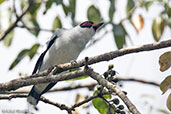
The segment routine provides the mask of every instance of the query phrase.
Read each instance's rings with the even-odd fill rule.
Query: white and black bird
[[[47,44],[47,48],[45,50],[40,56],[38,59],[33,71],[32,74],[37,73],[57,64],[61,64],[69,62],[72,60],[76,60],[79,55],[89,41],[93,36],[98,28],[102,26],[103,24],[103,22],[99,23],[96,24],[90,21],[86,21],[71,29],[60,29],[55,32],[50,39]],[[28,95],[27,101],[31,104],[35,106],[37,105],[41,95],[45,93],[53,87],[56,83],[46,83],[44,84],[38,84],[33,86],[29,94]]]

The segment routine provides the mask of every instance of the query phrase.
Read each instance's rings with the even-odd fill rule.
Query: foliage
[[[134,28],[137,33],[141,32],[142,29],[143,31],[144,23],[144,18],[141,14],[137,16],[131,16],[135,13],[132,11],[136,6],[137,4],[141,4],[141,8],[146,7],[144,8],[148,11],[151,6],[156,2],[162,6],[163,6],[164,10],[153,20],[152,29],[151,27],[152,31],[153,37],[155,41],[160,41],[161,38],[166,26],[171,27],[171,13],[171,9],[170,5],[168,5],[169,1],[165,2],[160,1],[140,1],[128,0],[127,3],[126,7],[126,11],[125,11],[128,17],[127,19]],[[42,15],[46,15],[49,9],[51,9],[54,4],[56,7],[61,6],[63,10],[66,17],[71,19],[72,25],[74,26],[79,23],[75,18],[76,14],[77,7],[76,6],[77,0],[68,0],[68,3],[65,2],[61,0],[49,0],[45,2],[40,2],[39,0],[35,0],[35,1],[29,10],[26,14],[22,19],[21,22],[23,25],[29,32],[37,37],[42,29],[41,29],[39,24],[37,21],[37,15],[42,6],[45,5],[45,8]],[[127,42],[127,40],[126,40],[129,36],[128,31],[122,21],[120,23],[116,24],[114,21],[116,17],[114,14],[115,14],[116,9],[115,4],[116,6],[116,1],[114,0],[109,0],[110,5],[108,11],[109,21],[104,23],[106,23],[105,27],[107,25],[112,25],[113,31],[112,29],[113,37],[114,41],[118,49],[120,49],[124,47]],[[88,20],[95,22],[95,23],[104,20],[100,10],[99,9],[101,8],[96,6],[98,5],[90,5],[87,10],[87,16]],[[52,31],[56,30],[58,28],[63,28],[61,19],[59,15],[57,15],[54,19],[52,27]],[[12,44],[13,38],[13,36],[15,33],[14,29],[13,31],[9,33],[7,37],[5,38],[4,43],[5,46],[8,47]],[[21,0],[20,5],[21,9],[23,10],[25,6],[29,4],[30,3],[26,0]],[[8,12],[10,16],[9,17],[9,22],[10,22],[9,26],[13,23],[11,19],[12,15],[16,13],[16,12],[9,10]],[[1,0],[0,5],[3,5],[4,1],[5,0]],[[2,23],[0,21],[0,31],[4,31],[1,29],[1,25]],[[12,6],[8,8],[12,10]],[[17,56],[21,59],[25,58],[21,57]],[[131,15],[128,13],[132,13]]]
[[[29,49],[25,49],[23,50],[18,54],[16,58],[11,65],[10,64],[9,70],[13,69],[25,56],[28,56],[31,60],[37,52],[38,49],[40,45],[39,44],[35,44]]]
[[[167,52],[165,52],[165,53],[161,55],[159,59],[160,71],[163,72],[169,69],[171,65],[171,51]],[[162,81],[160,85],[160,89],[163,93],[161,94],[164,94],[167,90],[171,88],[171,75],[168,76]],[[167,103],[166,104],[169,110],[171,111],[171,92],[167,99]]]
[[[123,21],[128,21],[128,23],[138,35],[143,30],[145,21],[146,21],[143,15],[139,14],[140,15],[134,15],[136,10],[137,4],[140,4],[139,9],[148,11],[152,6],[156,4],[156,3],[160,5],[163,9],[153,20],[151,28],[151,32],[153,36],[153,41],[160,41],[164,33],[166,27],[171,28],[171,8],[169,0],[147,0],[142,2],[141,0],[127,0],[127,3],[125,9],[126,18],[122,19],[117,23],[115,21],[120,16],[115,12],[117,11],[116,7],[117,3],[116,0],[108,0],[109,3],[108,16],[109,19],[104,19],[102,11],[104,7],[100,7],[93,2],[89,6],[86,11],[87,19],[96,23],[102,21],[106,21],[104,27],[109,25],[113,27],[111,31],[114,43],[118,49],[124,48],[129,41],[131,41],[130,35],[129,31]],[[76,18],[77,14],[77,0],[35,0],[31,7],[17,25],[17,27],[23,28],[27,30],[31,34],[37,37],[43,30],[39,24],[38,19],[38,12],[39,14],[42,7],[43,7],[43,15],[47,15],[49,10],[54,6],[57,7],[61,7],[64,13],[64,17],[68,19],[72,26],[74,26],[80,23]],[[8,23],[7,27],[4,30],[2,21],[0,20],[0,37],[6,29],[12,25],[19,14],[18,13],[24,10],[25,6],[29,5],[29,0],[21,0],[19,6],[18,11],[14,11],[13,5],[9,6],[9,7],[7,12],[9,16],[7,17]],[[29,49],[22,49],[11,64],[8,70],[11,70],[17,66],[25,57],[29,57],[31,61],[37,52],[40,45],[36,43]],[[97,98],[92,101],[95,108],[102,114],[107,112],[110,113],[115,113],[110,107],[102,98]],[[170,68],[171,64],[171,52],[166,52],[165,54],[161,55],[159,61],[160,67],[160,71],[164,72],[165,71]],[[61,15],[57,14],[53,21],[52,30],[53,31],[59,28],[62,28],[64,24],[62,20]],[[4,45],[9,48],[14,40],[15,28],[9,33],[3,41]],[[171,87],[170,80],[170,76],[167,76],[162,82],[160,86],[161,90],[162,90],[163,94]],[[171,109],[171,93],[167,100],[167,106],[170,111]],[[1,7],[5,2],[9,2],[4,0],[0,0],[0,5]],[[106,95],[105,94],[104,98],[108,99],[112,96]],[[98,91],[94,91],[94,95],[97,95]],[[1,15],[1,9],[0,12],[0,18],[3,18]],[[83,79],[88,77],[86,75]],[[81,79],[79,78],[74,80]]]

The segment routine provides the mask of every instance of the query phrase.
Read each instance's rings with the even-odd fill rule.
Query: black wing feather
[[[46,53],[55,41],[56,40],[58,36],[56,35],[53,37],[52,38],[48,44],[47,48],[40,56],[37,61],[33,71],[32,74],[37,73],[40,69],[43,62],[44,57]]]

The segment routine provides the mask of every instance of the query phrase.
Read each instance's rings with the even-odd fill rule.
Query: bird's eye
[[[82,23],[81,22],[80,27],[85,28],[90,28],[94,23],[90,21],[87,21]]]

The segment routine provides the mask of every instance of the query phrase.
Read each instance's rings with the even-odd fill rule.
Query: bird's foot
[[[85,67],[83,68],[88,69],[89,69],[88,63],[88,59],[90,58],[86,57],[85,58]]]
[[[78,64],[76,60],[71,60],[70,63],[74,66],[76,66]]]

